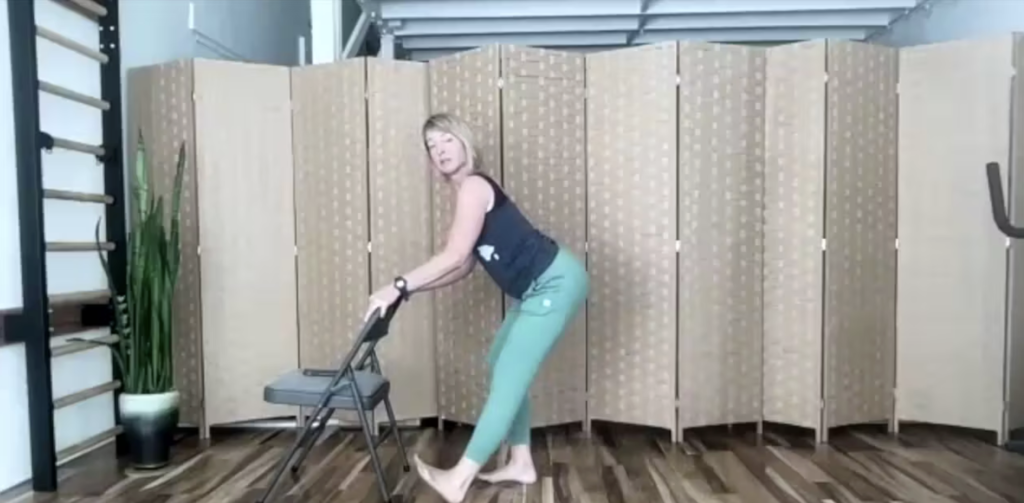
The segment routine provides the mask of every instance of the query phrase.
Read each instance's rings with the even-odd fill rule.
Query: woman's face
[[[446,132],[438,131],[428,131],[425,140],[431,161],[432,165],[443,175],[450,176],[456,173],[466,166],[467,160],[465,149],[461,141],[456,137]]]

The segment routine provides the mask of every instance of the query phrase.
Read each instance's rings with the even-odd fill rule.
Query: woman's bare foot
[[[525,485],[529,485],[535,483],[537,478],[536,471],[532,463],[528,464],[523,462],[511,462],[503,467],[497,469],[491,472],[482,473],[477,476],[480,479],[493,484],[505,482],[511,482]]]
[[[427,464],[421,460],[417,453],[414,457],[414,464],[421,479],[437,492],[447,503],[461,503],[468,491],[472,477],[466,482],[457,481],[453,470],[442,470]]]
[[[525,485],[529,485],[536,482],[537,476],[530,449],[528,445],[516,445],[511,447],[509,460],[506,465],[491,472],[479,474],[477,477],[487,482],[491,483],[512,482]]]

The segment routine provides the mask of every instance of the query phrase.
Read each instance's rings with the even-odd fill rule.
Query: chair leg
[[[302,447],[302,450],[299,456],[291,466],[291,473],[294,474],[298,472],[302,464],[312,449],[313,445],[320,436],[326,427],[327,424],[334,413],[334,409],[328,409],[328,411],[322,419],[319,419],[319,424],[315,427],[315,431],[310,435]],[[318,421],[315,417],[308,421],[309,422]]]
[[[389,396],[385,396],[384,401],[386,411],[390,425],[392,435],[394,436],[398,444],[400,456],[401,456],[403,464],[403,471],[408,472],[411,470],[403,440],[396,421]]]
[[[262,503],[266,502],[276,488],[286,468],[311,432],[313,421],[306,421],[299,436],[284,458],[279,463],[269,485],[257,501],[257,503]],[[314,414],[314,418],[319,414],[322,408],[318,407]]]
[[[385,502],[390,502],[391,498],[389,492],[384,475],[385,475],[376,449],[376,444],[374,436],[371,431],[372,426],[367,417],[366,410],[360,400],[355,400],[357,406],[359,419],[362,427],[369,451],[381,494]],[[357,389],[356,396],[360,396]]]

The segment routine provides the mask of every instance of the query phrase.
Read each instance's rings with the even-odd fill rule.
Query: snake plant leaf
[[[174,389],[173,362],[173,306],[180,261],[180,206],[187,155],[185,142],[178,148],[170,205],[165,204],[164,197],[157,194],[147,160],[146,144],[140,130],[136,147],[135,164],[130,188],[131,214],[126,252],[125,291],[118,292],[107,257],[100,247],[100,221],[96,224],[95,235],[98,254],[108,280],[114,315],[114,328],[120,339],[114,346],[115,361],[121,373],[124,392],[132,394],[163,393]],[[165,214],[169,205],[170,215]]]

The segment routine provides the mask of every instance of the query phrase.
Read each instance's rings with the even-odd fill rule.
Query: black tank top
[[[533,226],[497,183],[485,174],[475,174],[488,182],[494,193],[493,206],[486,215],[482,230],[475,244],[474,254],[479,262],[504,293],[516,299],[521,299],[533,280],[540,276],[554,260],[559,250],[558,244]]]

